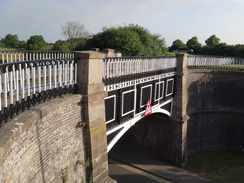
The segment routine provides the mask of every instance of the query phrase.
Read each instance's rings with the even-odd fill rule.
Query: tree
[[[140,26],[131,24],[130,25],[121,27],[117,27],[103,28],[103,32],[98,33],[88,40],[87,46],[88,48],[95,47],[102,49],[107,48],[112,48],[118,51],[121,51],[124,56],[144,56],[163,55],[165,51],[166,53],[167,48],[166,48],[164,39],[160,39],[160,35],[155,34],[151,34],[148,30]]]
[[[19,47],[17,48],[21,48],[26,49],[27,43],[26,41],[19,41]]]
[[[153,55],[156,56],[163,55],[168,51],[168,49],[166,45],[165,39],[160,37],[162,36],[158,34],[153,34],[155,35],[152,35],[153,42],[152,43],[152,52],[153,50],[152,54],[149,55]]]
[[[61,30],[62,34],[63,35],[67,38],[65,39],[78,38],[87,38],[89,35],[88,31],[85,29],[84,25],[80,23],[77,21],[67,21],[66,24],[61,26]]]
[[[229,56],[234,56],[234,51],[233,49],[234,47],[230,45],[228,45],[225,43],[220,43],[218,44],[211,49],[214,51],[212,51],[214,55]]]
[[[139,36],[134,32],[127,29],[123,29],[109,28],[103,32],[93,36],[94,37],[89,40],[88,41],[89,47],[97,47],[101,49],[108,48],[112,48],[116,50],[121,51],[124,56],[140,55],[141,54],[143,49],[140,40]]]
[[[197,37],[195,36],[193,37],[187,41],[186,45],[188,49],[193,49],[194,54],[195,53],[199,53],[201,49],[201,44],[199,42]]]
[[[171,48],[170,46],[170,51],[179,50],[183,50],[187,48],[185,44],[179,39],[178,39],[174,41],[173,42]]]
[[[210,36],[205,42],[207,45],[208,46],[213,47],[219,44],[220,39],[214,35]]]
[[[62,51],[71,51],[69,48],[68,43],[67,45],[66,41],[59,40],[55,42],[53,46],[53,50]]]
[[[232,47],[235,47],[233,48],[234,52],[234,56],[239,57],[244,57],[244,45],[238,44]]]
[[[53,47],[53,50],[64,51],[72,51],[85,49],[84,48],[86,41],[86,39],[84,38],[71,38],[65,41],[60,40],[56,41]]]
[[[5,46],[11,48],[24,48],[26,43],[23,41],[19,41],[19,40],[17,35],[8,34],[4,37],[6,38],[2,38],[1,41],[4,45]]]
[[[27,49],[30,50],[45,50],[47,46],[47,44],[44,39],[43,36],[39,35],[33,35],[35,36],[31,36],[30,39],[27,40]]]

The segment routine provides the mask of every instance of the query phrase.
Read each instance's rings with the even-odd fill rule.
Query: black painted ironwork
[[[164,105],[160,108],[170,112],[171,113],[172,102],[166,102],[172,100],[174,94],[175,74],[175,68],[162,70],[145,73],[140,73],[136,75],[129,75],[129,76],[110,79],[104,79],[105,89],[107,85],[108,96],[105,100],[106,124],[107,130],[109,130],[120,125],[121,124],[133,118],[140,113],[144,113],[148,99],[150,99],[151,105],[154,106],[166,103],[164,108]]]
[[[48,89],[44,90],[42,85],[42,92],[37,91],[39,86],[36,84],[36,93],[31,93],[28,97],[27,93],[27,89],[33,91],[33,86],[29,86],[29,88],[25,88],[24,90],[27,96],[23,98],[19,95],[22,99],[16,100],[16,91],[11,97],[15,98],[15,100],[12,104],[9,100],[6,102],[11,103],[6,106],[2,106],[2,110],[0,110],[0,127],[7,123],[10,119],[24,111],[38,104],[42,103],[69,93],[77,93],[77,87],[76,82],[72,83],[65,84],[63,80],[61,84],[57,82],[56,85],[60,85],[54,88],[54,83],[51,83],[53,89]],[[8,72],[12,72],[14,67],[15,71],[17,71],[21,69],[26,70],[27,68],[32,69],[34,68],[37,72],[37,67],[41,67],[42,71],[45,65],[47,67],[51,66],[52,72],[54,63],[56,68],[58,64],[69,64],[69,66],[76,63],[73,58],[62,59],[42,60],[38,60],[26,61],[7,63],[0,65],[0,74],[4,74]],[[10,98],[11,92],[9,91],[3,91],[7,93],[7,97]],[[1,98],[6,100],[6,95],[4,99],[4,93],[1,93]],[[53,79],[50,75],[49,78],[47,76],[46,80]],[[50,84],[44,83],[50,88]],[[22,92],[19,87],[18,92],[20,93]],[[20,82],[21,78],[19,80],[14,82]],[[33,82],[31,79],[27,82]],[[35,79],[39,79],[36,76]],[[75,79],[75,74],[73,73]],[[5,90],[6,88],[2,89]],[[28,74],[31,75],[31,73]],[[43,80],[43,75],[42,78]],[[5,82],[7,81],[2,81]]]
[[[76,86],[72,86],[68,88],[60,88],[41,92],[36,94],[31,97],[27,97],[27,98],[20,100],[22,101],[18,101],[14,104],[11,104],[7,107],[2,110],[4,111],[0,111],[0,126],[4,125],[7,122],[12,118],[17,115],[34,106],[41,103],[46,102],[53,99],[69,93],[75,93],[77,92],[77,88]],[[59,91],[57,96],[57,90]]]

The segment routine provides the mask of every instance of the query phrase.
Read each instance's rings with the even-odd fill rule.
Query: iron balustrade
[[[146,104],[149,98],[152,107],[156,110],[167,111],[164,107],[171,109],[167,110],[171,112],[174,80],[177,58],[174,56],[166,56],[162,57],[122,57],[104,58],[103,63],[103,79],[105,86],[105,91],[109,92],[105,100],[106,126],[108,131],[114,129],[131,120],[143,117],[142,115],[145,111]]]
[[[121,77],[140,74],[142,73],[146,73],[154,71],[162,70],[166,69],[175,68],[176,66],[176,57],[169,56],[166,56],[162,57],[120,57],[104,58],[103,63],[103,80],[108,80],[115,79]]]
[[[50,59],[34,60],[14,62],[0,64],[0,126],[5,122],[6,122],[15,115],[27,109],[36,104],[67,93],[72,93],[76,90],[77,78],[77,64],[74,58],[57,58],[55,59]]]
[[[70,52],[54,51],[38,51],[24,50],[10,51],[4,50],[0,50],[0,63],[6,63],[22,61],[35,60],[51,59],[66,58],[74,58],[74,52]]]
[[[188,56],[187,61],[187,67],[190,69],[194,68],[195,69],[210,69],[227,70],[244,70],[244,58],[230,57],[212,56]]]

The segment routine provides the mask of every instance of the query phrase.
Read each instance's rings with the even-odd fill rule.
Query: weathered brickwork
[[[54,99],[49,102],[41,104],[23,113],[16,117],[10,122],[0,129],[1,138],[0,139],[0,165],[1,169],[0,174],[0,182],[4,183],[45,182],[54,182],[61,183],[63,178],[67,178],[69,182],[80,182],[86,179],[84,166],[82,165],[86,160],[85,156],[84,143],[83,128],[76,125],[81,121],[81,108],[80,103],[81,99],[81,95],[70,95],[58,99]]]
[[[83,109],[82,115],[84,122],[87,124],[84,129],[86,136],[86,147],[87,151],[86,155],[90,158],[91,162],[91,166],[87,170],[88,174],[93,174],[93,181],[97,183],[114,183],[116,182],[109,177],[108,172],[107,144],[106,134],[105,115],[105,111],[104,98],[108,95],[104,90],[104,84],[102,81],[103,72],[102,74],[103,67],[102,66],[104,55],[100,53],[92,51],[84,51],[82,52],[77,52],[76,56],[77,62],[77,67],[80,72],[78,72],[77,81],[78,86],[78,91],[83,95],[83,99],[81,104]]]
[[[187,112],[189,116],[187,135],[187,153],[188,155],[194,152],[203,150],[214,149],[227,149],[236,151],[240,151],[240,146],[244,147],[244,119],[244,83],[243,85],[244,77],[244,72],[224,71],[216,71],[196,70],[188,73],[187,82],[186,84],[188,92],[188,99]]]
[[[176,163],[183,163],[188,155],[196,151],[222,149],[227,150],[240,151],[240,146],[244,148],[244,109],[244,83],[244,72],[198,70],[190,71],[178,75],[176,79],[176,88],[174,100],[173,117],[169,118],[158,115],[151,115],[143,119],[128,131],[121,140],[136,150],[145,152],[155,157]]]

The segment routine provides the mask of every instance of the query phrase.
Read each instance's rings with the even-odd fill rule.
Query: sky
[[[81,23],[85,26],[86,30],[93,34],[101,32],[103,27],[120,26],[131,24],[136,24],[147,29],[153,34],[160,34],[165,39],[167,46],[171,46],[173,41],[180,38],[184,43],[196,35],[201,44],[205,45],[205,40],[214,34],[223,42],[231,45],[240,44],[244,44],[244,0],[0,0],[0,38],[4,38],[8,34],[13,34],[18,36],[19,40],[27,41],[32,35],[42,35],[46,42],[53,43],[60,39],[65,41],[65,37],[61,33],[61,26],[66,24],[67,21],[77,21]]]

